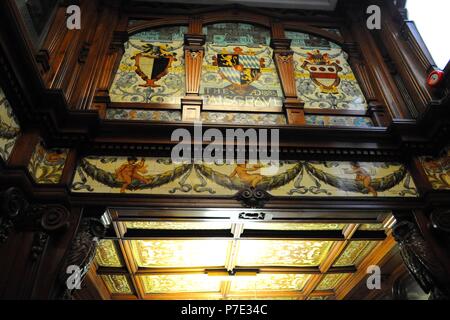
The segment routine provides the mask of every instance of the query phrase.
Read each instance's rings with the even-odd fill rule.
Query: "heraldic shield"
[[[310,73],[310,77],[315,84],[320,87],[322,93],[339,93],[337,88],[340,83],[340,78],[338,73],[342,71],[342,67],[338,65],[335,61],[331,60],[327,53],[322,54],[319,50],[315,50],[311,53],[308,53],[308,57],[306,59],[303,63],[301,67],[306,70]]]
[[[249,54],[245,54],[242,49],[237,47],[238,48],[234,48],[234,53],[223,53],[217,54],[214,58],[213,64],[219,67],[219,72],[221,76],[229,81],[234,85],[243,86],[249,85],[260,77],[262,68],[264,67],[264,60],[259,58],[255,55]]]
[[[156,46],[149,44],[145,45],[145,50],[133,56],[132,59],[135,60],[135,65],[136,69],[135,71],[144,82],[146,83],[139,86],[146,87],[159,87],[160,85],[154,83],[159,80],[163,77],[168,74],[168,70],[171,66],[172,62],[177,60],[175,57],[176,54],[168,51],[162,46]]]

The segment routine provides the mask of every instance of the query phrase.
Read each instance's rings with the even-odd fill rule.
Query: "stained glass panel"
[[[238,266],[256,266],[260,265],[265,266],[318,266],[327,254],[333,242],[331,241],[314,241],[292,240],[241,240],[239,243],[239,251],[236,264]]]

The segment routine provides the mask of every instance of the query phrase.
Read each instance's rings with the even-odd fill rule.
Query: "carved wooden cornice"
[[[35,58],[20,42],[7,41],[11,38],[21,38],[18,31],[7,22],[12,18],[5,14],[1,24],[9,27],[2,29],[2,35],[8,35],[2,42],[0,50],[0,68],[2,75],[1,83],[12,105],[22,127],[37,127],[48,145],[63,146],[85,146],[97,150],[108,150],[112,149],[125,151],[142,149],[148,150],[156,146],[171,145],[170,138],[172,129],[190,126],[182,123],[146,123],[127,121],[102,120],[97,110],[70,110],[66,98],[61,90],[46,89],[40,78]],[[287,152],[314,155],[321,155],[326,149],[329,154],[361,154],[366,152],[370,154],[417,153],[435,153],[449,138],[449,104],[448,97],[444,94],[441,99],[435,99],[417,121],[394,121],[388,129],[375,127],[366,129],[280,126],[281,148]],[[186,49],[190,53],[194,52],[190,66],[198,71],[200,48],[195,47],[199,35],[190,35]],[[107,92],[95,95],[98,103],[108,103]],[[195,94],[199,85],[195,77],[190,82],[190,91]],[[292,79],[284,80],[284,85],[290,93],[294,94]],[[112,43],[118,44],[125,35],[125,32],[114,34]],[[373,113],[382,112],[378,104],[369,102],[370,106],[369,111]],[[286,41],[275,41],[273,45],[281,49],[286,49]],[[243,127],[231,125],[222,125],[220,129]],[[278,60],[290,60],[280,52]],[[373,92],[368,96],[375,97],[374,90],[368,88],[366,92]],[[289,64],[280,62],[283,67],[292,68]],[[362,86],[372,82],[365,78]],[[104,84],[108,83],[106,78],[99,81]],[[116,135],[120,131],[120,138]]]

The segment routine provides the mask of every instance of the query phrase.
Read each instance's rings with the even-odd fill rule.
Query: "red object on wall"
[[[427,84],[431,87],[437,87],[441,82],[444,76],[444,72],[440,70],[434,70],[428,75],[427,80]]]

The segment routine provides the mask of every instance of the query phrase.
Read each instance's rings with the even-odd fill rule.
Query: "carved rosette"
[[[431,294],[430,300],[450,299],[450,282],[448,274],[437,258],[428,244],[422,236],[415,224],[409,221],[402,221],[393,226],[393,235],[399,246],[400,252],[405,264],[410,272],[424,291]]]
[[[74,238],[66,256],[63,267],[60,273],[60,279],[62,287],[62,292],[59,297],[63,299],[71,299],[73,290],[68,288],[67,284],[70,274],[65,273],[69,266],[76,266],[81,270],[80,279],[82,282],[90,268],[95,256],[96,251],[99,241],[105,236],[106,228],[100,219],[94,218],[83,218],[80,223],[77,233]]]
[[[433,228],[442,232],[450,234],[450,210],[437,210],[432,212],[430,217]]]
[[[271,198],[270,194],[264,190],[259,189],[255,188],[248,188],[240,191],[235,195],[235,197],[244,207],[253,208],[260,208],[264,207],[265,203]]]
[[[34,232],[34,236],[31,251],[31,260],[36,261],[44,251],[47,241],[51,234],[64,229],[69,226],[70,213],[64,206],[56,205],[29,204],[21,190],[14,187],[12,187],[1,193],[0,230],[0,242],[5,242],[8,238],[10,232],[14,229],[19,232],[25,230]]]

